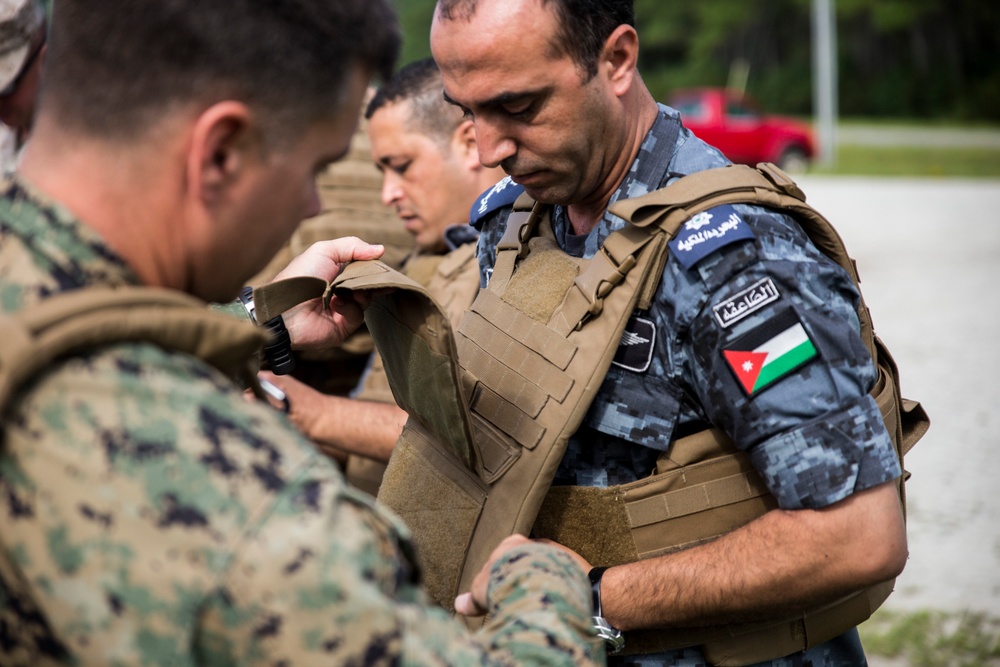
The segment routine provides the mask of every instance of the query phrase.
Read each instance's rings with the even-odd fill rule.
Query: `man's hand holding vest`
[[[369,295],[361,293],[336,294],[331,298],[328,309],[318,298],[305,302],[284,312],[283,318],[290,335],[292,347],[298,350],[312,350],[329,348],[338,345],[364,322],[364,310],[370,301]],[[380,245],[370,245],[353,236],[339,239],[317,242],[290,262],[288,266],[275,277],[274,281],[301,276],[311,276],[331,282],[348,262],[358,260],[371,260],[380,258],[385,248]]]
[[[476,617],[485,615],[489,610],[489,601],[488,596],[493,566],[510,551],[528,544],[543,544],[568,554],[573,561],[580,567],[583,572],[588,572],[591,568],[590,564],[581,556],[567,547],[547,539],[533,540],[519,534],[514,534],[502,540],[491,553],[486,563],[475,577],[470,591],[457,596],[454,605],[457,613],[465,616]]]

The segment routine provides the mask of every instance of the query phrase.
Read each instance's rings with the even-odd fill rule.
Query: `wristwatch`
[[[295,367],[295,360],[291,348],[290,337],[281,315],[277,315],[261,325],[271,333],[271,340],[263,346],[263,353],[269,367],[275,374],[282,375],[289,374]],[[259,324],[256,319],[252,287],[248,286],[243,288],[239,296],[239,300],[254,324]]]
[[[596,635],[607,643],[607,652],[613,655],[621,651],[625,644],[625,639],[622,631],[612,626],[602,615],[601,594],[600,586],[602,577],[608,567],[596,567],[589,570],[588,577],[591,583],[593,608],[594,614],[592,618]]]

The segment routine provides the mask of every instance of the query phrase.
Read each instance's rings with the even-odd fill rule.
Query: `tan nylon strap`
[[[512,437],[522,446],[530,450],[535,448],[544,436],[546,429],[532,418],[492,390],[480,385],[471,403],[472,409]]]
[[[472,312],[489,321],[495,313],[504,312],[510,323],[505,332],[526,347],[535,350],[550,363],[561,370],[566,370],[576,353],[576,347],[545,326],[520,312],[510,313],[510,309],[505,309],[502,300],[490,290],[481,290],[471,308]],[[476,340],[467,329],[466,320],[460,324],[459,333],[469,333],[471,339]]]
[[[533,382],[524,376],[505,366],[502,361],[487,353],[477,345],[471,345],[463,349],[467,355],[469,364],[482,365],[484,374],[491,374],[491,383],[500,397],[512,404],[531,418],[536,418],[550,396]]]
[[[291,308],[309,300],[323,296],[328,287],[327,282],[319,278],[302,276],[273,282],[269,284],[256,287],[253,292],[255,316],[258,323],[263,324]]]
[[[573,385],[572,379],[562,373],[550,372],[539,373],[538,369],[553,365],[549,361],[528,347],[513,341],[489,322],[477,316],[468,319],[462,331],[474,344],[469,347],[469,354],[485,356],[477,362],[491,365],[497,373],[513,373],[514,391],[508,399],[533,416],[537,416],[537,412],[523,406],[516,396],[522,386],[535,385],[547,396],[563,402]],[[485,355],[484,349],[496,350],[499,346],[495,342],[506,339],[510,344],[491,355]],[[487,361],[486,356],[497,361]]]
[[[248,362],[266,339],[267,333],[242,320],[208,310],[205,303],[191,296],[172,290],[134,287],[102,288],[94,287],[58,294],[16,314],[0,318],[4,344],[0,349],[0,404],[4,403],[24,381],[59,357],[99,345],[133,341],[145,341],[195,356],[231,375],[246,374]]]
[[[563,306],[555,315],[552,324],[554,329],[564,335],[579,329],[591,318],[599,315],[603,308],[603,302],[615,287],[620,284],[635,266],[637,254],[652,242],[655,248],[654,235],[647,230],[628,225],[621,230],[609,235],[602,246],[586,265],[582,273],[575,279],[573,287],[566,296]]]
[[[699,512],[715,507],[720,507],[763,495],[770,492],[755,473],[745,472],[630,503],[626,498],[626,508],[631,528],[640,527]]]
[[[643,196],[619,201],[609,206],[609,211],[641,227],[658,224],[664,216],[676,210],[683,211],[685,207],[697,209],[703,200],[712,200],[759,189],[763,191],[774,191],[805,202],[805,196],[795,183],[770,168],[768,176],[754,168],[743,165],[730,165],[689,174],[665,187]],[[783,181],[781,185],[776,184],[775,180]],[[691,218],[690,213],[685,219]]]
[[[527,245],[526,240],[537,225],[537,211],[527,211],[513,210],[508,217],[505,231],[496,247],[496,258],[490,280],[494,289],[503,294],[513,274],[517,261],[527,255]]]

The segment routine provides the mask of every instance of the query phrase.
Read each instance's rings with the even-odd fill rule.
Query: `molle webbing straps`
[[[198,357],[230,376],[240,376],[252,386],[254,377],[249,363],[266,339],[265,332],[230,316],[208,310],[205,303],[195,298],[172,290],[134,287],[104,288],[93,287],[58,294],[15,314],[0,317],[0,338],[5,342],[0,348],[0,405],[4,405],[21,384],[57,359],[99,345],[136,341],[149,342]]]
[[[653,477],[613,490],[622,493],[609,504],[601,489],[548,489],[570,434],[575,432],[605,376],[628,316],[655,293],[667,254],[666,242],[686,220],[699,212],[727,202],[769,206],[792,214],[821,250],[843,266],[856,280],[855,268],[829,224],[803,201],[801,191],[779,170],[763,164],[760,171],[738,166],[698,173],[641,198],[616,203],[610,210],[632,223],[607,238],[599,257],[587,261],[567,257],[555,244],[545,208],[519,199],[499,247],[493,277],[459,325],[456,339],[429,297],[412,292],[377,296],[367,315],[397,401],[411,416],[394,451],[378,498],[408,523],[425,569],[427,589],[438,602],[450,609],[454,594],[466,589],[497,541],[515,532],[555,535],[600,564],[615,564],[683,548],[738,527],[774,507],[774,501],[747,462],[722,433],[710,430],[675,443]],[[626,653],[701,644],[710,663],[740,665],[791,653],[824,641],[867,618],[891,590],[891,581],[834,604],[784,621],[630,634]],[[879,366],[880,378],[873,392],[901,455],[926,429],[926,416],[916,403],[899,401],[897,372],[861,305],[862,335]],[[378,290],[395,280],[375,263],[351,264],[333,287]]]
[[[434,444],[434,439],[409,424],[397,444],[378,499],[399,514],[410,527],[426,570],[426,584],[433,598],[449,609],[456,593],[467,589],[497,543],[509,534],[529,533],[563,454],[570,434],[575,432],[605,376],[642,287],[653,269],[652,259],[660,255],[650,248],[666,241],[660,230],[612,234],[607,247],[591,260],[569,260],[552,239],[547,207],[519,201],[508,223],[507,242],[502,244],[488,290],[482,290],[458,327],[457,341],[463,394],[468,401],[474,438],[469,462]],[[556,299],[540,296],[550,283],[563,286]],[[508,302],[534,298],[543,302],[520,308]]]

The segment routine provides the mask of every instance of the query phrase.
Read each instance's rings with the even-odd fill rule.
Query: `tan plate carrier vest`
[[[427,589],[438,602],[451,610],[454,595],[466,589],[498,541],[512,532],[552,538],[573,548],[594,564],[615,565],[674,551],[716,538],[777,506],[748,459],[716,428],[674,442],[651,477],[613,488],[549,487],[571,434],[576,431],[604,379],[632,311],[650,307],[667,258],[667,243],[683,223],[699,212],[723,204],[748,203],[779,209],[794,216],[819,249],[842,266],[857,285],[857,272],[834,228],[808,204],[795,182],[773,165],[733,166],[693,174],[649,195],[617,203],[609,209],[632,224],[610,235],[592,260],[574,259],[560,250],[553,239],[547,209],[523,197],[516,203],[499,246],[493,276],[457,329],[458,372],[447,358],[450,336],[442,330],[432,332],[440,353],[430,352],[420,334],[420,318],[393,322],[398,305],[387,308],[378,298],[366,317],[383,357],[396,400],[412,415],[394,451],[378,498],[409,524],[425,569]],[[868,618],[893,589],[892,580],[823,608],[775,622],[628,632],[624,653],[645,653],[700,644],[710,664],[742,665],[790,654],[829,640]],[[863,300],[859,306],[861,335],[880,371],[873,392],[901,459],[929,427],[926,415],[918,403],[900,400],[896,365],[874,333]]]

